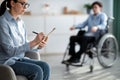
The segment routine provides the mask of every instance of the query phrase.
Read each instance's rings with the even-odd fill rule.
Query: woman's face
[[[94,14],[99,14],[97,13],[101,12],[102,8],[98,5],[96,3],[93,7],[93,10]]]
[[[28,5],[29,7],[28,2],[28,0],[19,0],[16,2],[13,1],[12,4],[12,9],[11,7],[12,11],[14,11],[17,15],[21,15],[24,14],[24,13],[26,9]]]

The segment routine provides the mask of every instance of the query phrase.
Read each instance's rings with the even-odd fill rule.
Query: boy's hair
[[[92,3],[91,7],[93,8],[94,5],[98,5],[99,7],[103,7],[102,3],[98,1],[96,1]]]

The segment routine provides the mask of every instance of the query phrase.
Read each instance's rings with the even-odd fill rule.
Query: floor
[[[51,75],[50,80],[120,80],[120,60],[118,60],[114,66],[110,68],[105,69],[101,67],[99,63],[98,63],[96,59],[93,61],[95,61],[94,64],[94,71],[91,73],[89,73],[89,66],[90,65],[86,64],[82,67],[76,67],[70,66],[70,70],[68,71],[66,70],[66,66],[62,64],[61,63],[63,55],[42,55],[41,57],[43,58],[41,59],[49,63],[49,64],[51,68]]]

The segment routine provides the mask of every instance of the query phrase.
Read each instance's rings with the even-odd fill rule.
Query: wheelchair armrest
[[[10,66],[4,65],[0,65],[0,74],[1,72],[0,76],[0,80],[17,80],[16,77],[16,76],[13,70]]]
[[[89,37],[95,37],[95,34],[91,32],[88,32],[87,34],[86,32],[84,36]]]
[[[36,52],[27,52],[26,51],[25,56],[30,58],[33,59],[40,60],[40,54]]]

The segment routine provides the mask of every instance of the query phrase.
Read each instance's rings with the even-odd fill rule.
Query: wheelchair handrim
[[[98,45],[98,50],[97,48],[98,52],[97,50],[98,56],[97,54],[98,58],[97,56],[99,63],[100,63],[102,67],[106,68],[110,67],[114,64],[117,59],[118,53],[118,46],[116,38],[111,34],[107,34],[103,36],[100,41]],[[104,42],[109,38],[113,39],[115,46],[116,51],[115,54],[113,53],[115,55],[115,59],[114,57],[113,61],[110,61],[112,62],[108,64],[105,62],[105,58],[104,60],[102,56],[102,51],[101,53]],[[111,54],[112,54],[112,53],[111,52]]]

